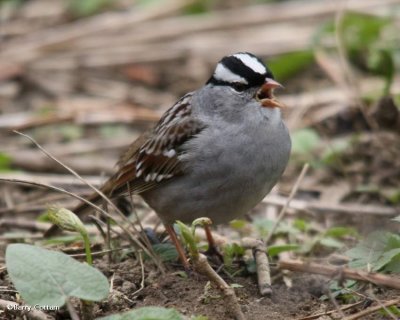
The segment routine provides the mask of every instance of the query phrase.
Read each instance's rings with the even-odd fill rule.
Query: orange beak
[[[265,107],[276,108],[274,107],[282,108],[286,106],[275,98],[273,94],[274,89],[279,88],[284,88],[281,84],[274,80],[270,78],[266,78],[265,82],[260,89],[257,94],[257,99],[260,101],[262,106]]]

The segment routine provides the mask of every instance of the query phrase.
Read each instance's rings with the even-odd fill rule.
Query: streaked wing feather
[[[145,140],[139,139],[132,144],[129,151],[123,155],[118,163],[119,169],[116,175],[111,178],[112,184],[112,190],[109,194],[113,197],[123,195],[128,193],[128,183],[129,185],[129,191],[137,194],[155,187],[164,181],[182,173],[182,165],[179,160],[180,148],[187,140],[198,133],[203,129],[203,125],[191,117],[191,104],[192,92],[182,98],[164,114],[152,132],[147,133]]]

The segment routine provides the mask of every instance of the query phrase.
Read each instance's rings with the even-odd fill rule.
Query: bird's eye
[[[236,91],[238,92],[242,92],[246,89],[246,85],[242,83],[236,82],[235,82],[231,84],[232,88]]]

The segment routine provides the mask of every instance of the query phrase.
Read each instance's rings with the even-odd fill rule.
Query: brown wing
[[[117,173],[106,182],[100,190],[108,197],[115,197],[127,194],[129,192],[137,194],[155,187],[164,181],[182,173],[182,166],[178,157],[181,151],[181,147],[183,143],[201,131],[205,127],[200,122],[193,119],[191,107],[192,92],[183,97],[173,106],[166,112],[155,127],[153,131],[145,133],[136,140],[121,157],[117,164],[118,169]],[[85,203],[80,203],[73,211],[80,216],[93,210]],[[101,202],[102,198],[96,193],[86,199],[95,203]],[[49,236],[56,234],[57,226],[52,226],[44,235]]]
[[[203,126],[191,117],[191,104],[192,92],[183,97],[172,107],[164,114],[150,135],[147,135],[136,149],[131,148],[121,159],[118,164],[119,169],[116,175],[111,179],[113,186],[112,196],[124,195],[129,192],[138,194],[154,187],[164,180],[169,179],[181,173],[182,166],[178,158],[182,144],[189,139],[202,130]]]
[[[118,170],[103,186],[100,190],[106,195],[112,198],[128,194],[128,192],[138,194],[155,187],[164,181],[180,174],[182,169],[182,165],[179,160],[180,148],[183,143],[201,131],[204,126],[199,122],[192,118],[191,102],[192,92],[183,97],[165,113],[152,131],[145,133],[136,140],[121,157],[117,164]],[[75,213],[81,213],[87,210],[87,205],[82,204],[75,208]],[[101,201],[101,197],[94,193],[88,200],[95,202]]]

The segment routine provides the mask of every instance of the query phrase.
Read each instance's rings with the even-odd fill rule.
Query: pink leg
[[[178,239],[174,229],[172,225],[166,225],[165,228],[169,235],[171,240],[175,246],[178,253],[178,255],[185,269],[188,270],[190,269],[189,263],[186,256],[185,252],[181,244]]]

